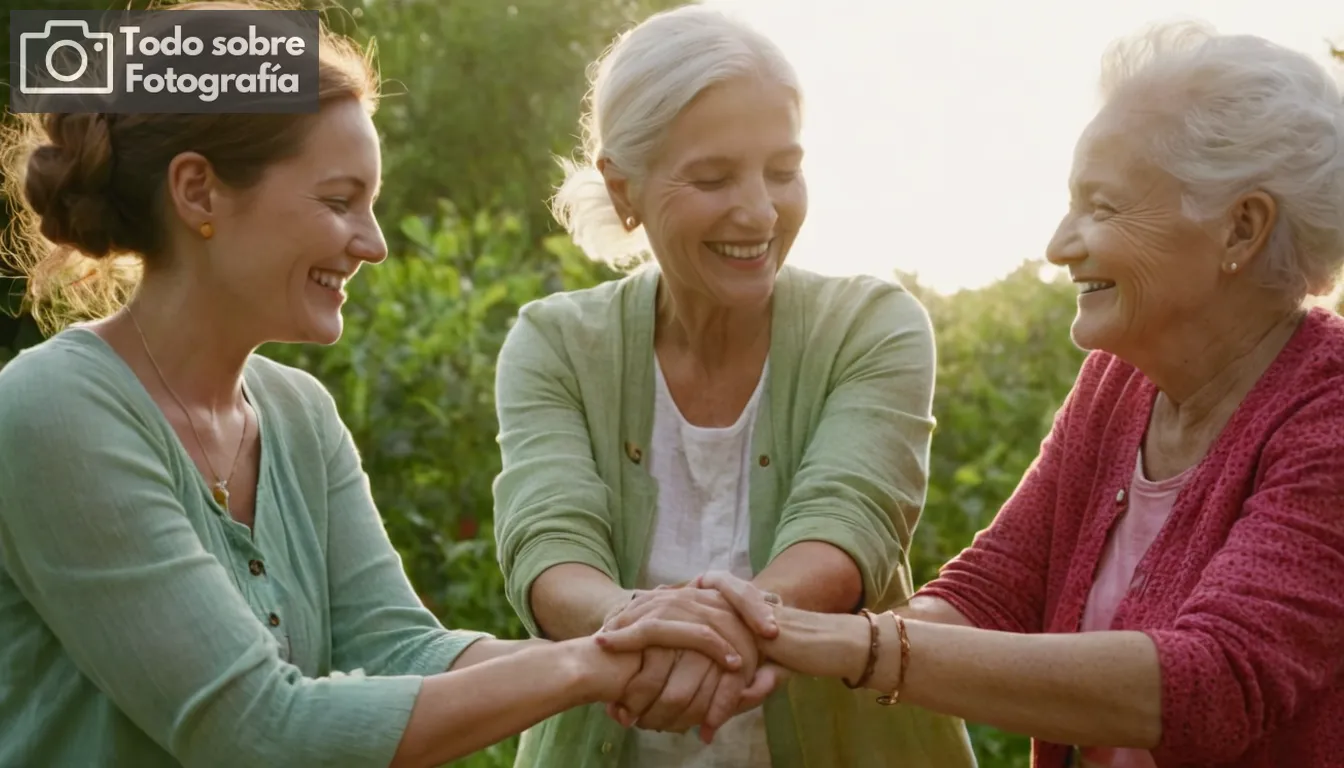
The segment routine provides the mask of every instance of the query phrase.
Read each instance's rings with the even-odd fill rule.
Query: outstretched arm
[[[729,670],[738,668],[740,663],[729,643],[703,625],[656,620],[634,624],[637,634],[629,652],[613,653],[603,649],[590,637],[560,643],[521,641],[501,656],[469,665],[463,670],[426,677],[391,765],[395,768],[417,768],[442,765],[518,733],[551,716],[577,706],[612,701],[619,697],[639,666],[641,653],[646,647],[664,644],[695,649]]]
[[[879,647],[874,671],[865,686],[888,695],[899,687],[901,702],[1058,743],[1150,748],[1157,743],[1160,726],[1161,684],[1157,653],[1150,638],[1140,632],[1112,632],[1069,635],[1027,635],[904,619],[910,651],[902,673],[901,641],[893,613],[879,617]],[[813,612],[780,606],[774,608],[779,634],[761,641],[763,655],[798,674],[856,681],[862,676],[870,656],[871,639],[869,618],[862,616]],[[754,585],[722,572],[701,577],[699,585],[720,592],[741,611],[758,611],[768,603]],[[598,636],[603,646],[617,651],[625,647],[624,628]]]
[[[638,661],[638,654],[604,654],[589,640],[543,646],[452,672],[431,675],[306,677],[281,659],[277,642],[245,601],[220,561],[206,550],[178,498],[170,466],[175,459],[162,427],[141,418],[105,380],[85,374],[50,377],[37,365],[29,363],[0,371],[0,555],[15,585],[74,664],[132,722],[182,764],[192,766],[311,764],[430,766],[466,754],[572,706],[618,697]],[[645,642],[693,648],[731,667],[728,644],[702,624],[654,623],[643,626]]]

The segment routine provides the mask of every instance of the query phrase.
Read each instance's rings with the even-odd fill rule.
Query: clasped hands
[[[611,611],[597,637],[599,645],[613,651],[642,650],[639,670],[627,681],[622,698],[607,705],[607,714],[625,727],[681,733],[699,726],[699,737],[709,745],[718,729],[733,717],[761,705],[774,689],[787,678],[786,670],[763,659],[759,642],[773,638],[778,631],[773,610],[780,599],[728,574],[717,572],[706,574],[689,583],[636,592],[632,600]],[[694,649],[650,645],[647,637],[670,622],[701,624],[730,644],[737,657],[736,669],[728,668]]]

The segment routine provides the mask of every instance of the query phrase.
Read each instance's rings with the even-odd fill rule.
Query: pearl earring
[[[636,219],[632,216],[625,218],[625,224],[628,229],[634,229],[636,224]]]
[[[1239,268],[1237,262],[1232,262],[1227,265],[1227,272],[1232,273],[1236,272]]]
[[[208,240],[212,238],[214,233],[213,227],[210,222],[205,222],[200,225],[199,230],[201,237]]]

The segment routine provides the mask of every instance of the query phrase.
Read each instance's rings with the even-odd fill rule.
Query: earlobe
[[[193,152],[186,152],[175,156],[170,163],[166,177],[166,189],[173,209],[182,222],[190,229],[200,231],[204,237],[203,226],[216,215],[214,195],[217,185],[217,179],[209,162],[204,156]]]
[[[598,170],[602,174],[609,197],[616,211],[627,231],[633,230],[638,224],[639,220],[629,198],[629,183],[627,177],[605,158],[600,158],[597,163]]]

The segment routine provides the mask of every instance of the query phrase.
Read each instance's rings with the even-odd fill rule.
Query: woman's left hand
[[[749,614],[757,618],[748,624],[771,627],[772,632],[762,633],[759,645],[763,663],[767,659],[795,673],[812,676],[827,677],[859,676],[867,652],[869,631],[867,619],[853,614],[830,614],[785,607],[779,597],[727,572],[715,571],[699,577],[692,585],[719,593],[739,615]],[[769,619],[760,618],[768,611]]]
[[[774,639],[778,633],[778,625],[775,609],[783,603],[778,595],[762,590],[754,584],[725,571],[712,571],[699,576],[692,584],[695,588],[718,591],[748,627],[753,628],[762,639]]]

